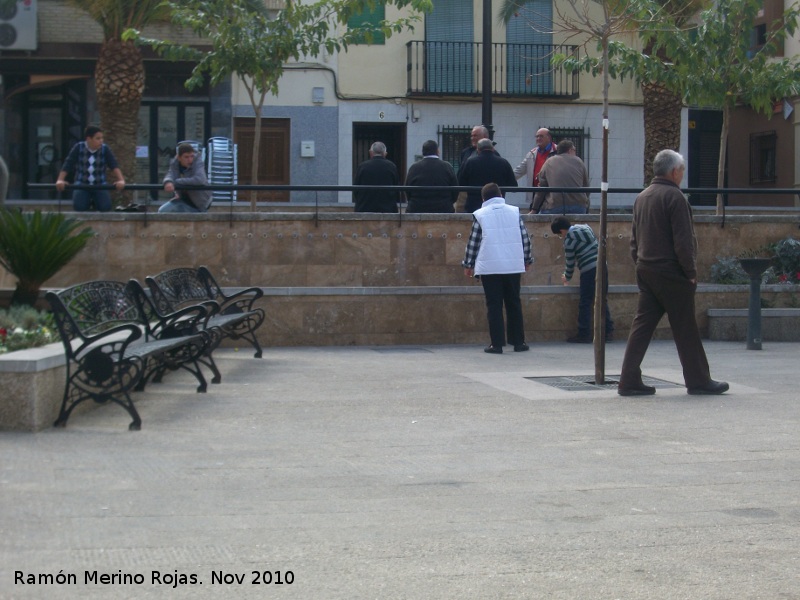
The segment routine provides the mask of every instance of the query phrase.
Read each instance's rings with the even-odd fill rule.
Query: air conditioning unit
[[[18,0],[14,2],[6,2],[0,3],[0,50],[37,50],[37,0]]]

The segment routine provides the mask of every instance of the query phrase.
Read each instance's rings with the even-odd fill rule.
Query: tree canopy
[[[245,0],[183,0],[169,2],[173,23],[191,30],[206,40],[210,47],[206,50],[143,37],[135,30],[126,31],[126,37],[151,46],[167,58],[193,60],[197,63],[185,85],[191,89],[200,85],[207,76],[213,86],[232,76],[239,77],[248,93],[256,119],[256,132],[253,156],[253,176],[257,183],[260,119],[267,94],[277,95],[286,62],[304,57],[315,57],[324,51],[331,53],[347,49],[350,44],[371,41],[378,31],[388,39],[392,34],[413,26],[422,13],[432,9],[432,0],[392,0],[383,3],[413,8],[410,14],[392,21],[384,20],[376,25],[345,26],[351,17],[377,6],[375,0],[320,0],[306,4],[288,0],[284,8],[270,14],[266,11],[253,9]]]

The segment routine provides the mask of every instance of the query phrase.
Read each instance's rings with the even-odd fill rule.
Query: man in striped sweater
[[[562,278],[563,285],[567,285],[573,274],[576,262],[580,273],[580,293],[577,335],[566,339],[571,343],[591,343],[593,339],[591,327],[592,317],[592,310],[595,293],[598,247],[598,242],[593,231],[588,225],[582,224],[571,225],[570,221],[564,216],[558,216],[551,224],[551,231],[564,241],[565,268]],[[605,323],[606,341],[612,341],[614,324],[610,314],[606,296],[605,301]],[[606,275],[603,288],[607,297],[608,280]]]

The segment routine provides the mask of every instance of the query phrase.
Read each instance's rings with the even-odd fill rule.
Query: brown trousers
[[[667,314],[682,367],[686,388],[705,386],[710,380],[709,366],[703,347],[695,316],[695,285],[688,280],[683,273],[675,270],[665,271],[637,265],[636,274],[639,291],[637,311],[632,324],[625,351],[619,383],[619,387],[635,387],[642,384],[641,364],[656,328],[663,315]]]

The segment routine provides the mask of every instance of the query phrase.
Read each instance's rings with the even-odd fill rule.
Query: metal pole
[[[489,131],[490,139],[493,139],[494,133],[492,122],[492,13],[492,4],[491,0],[483,0],[482,49],[482,123]]]
[[[750,274],[750,289],[748,315],[747,336],[747,350],[762,350],[761,314],[761,302],[760,297],[761,275],[754,276]]]
[[[595,369],[595,385],[605,384],[605,301],[606,260],[607,215],[608,178],[609,109],[608,96],[609,81],[608,68],[608,38],[604,37],[602,41],[603,47],[603,62],[604,68],[603,91],[604,98],[603,105],[602,169],[599,242],[596,275],[594,311],[594,347]]]

